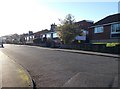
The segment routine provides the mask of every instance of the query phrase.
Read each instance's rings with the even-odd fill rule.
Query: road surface
[[[1,48],[0,51],[2,52],[6,55],[12,60],[24,67],[30,74],[33,80],[34,78],[36,85],[36,87],[112,87],[117,87],[118,85],[118,59],[116,58],[100,56],[93,55],[81,54],[67,52],[57,51],[53,49],[38,47],[33,46],[17,45],[4,45],[4,48]]]

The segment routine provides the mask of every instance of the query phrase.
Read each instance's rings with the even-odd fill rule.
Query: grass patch
[[[92,43],[95,44],[105,44],[107,48],[108,47],[114,47],[118,45],[120,45],[120,43],[115,42],[109,43],[98,42],[96,43]]]

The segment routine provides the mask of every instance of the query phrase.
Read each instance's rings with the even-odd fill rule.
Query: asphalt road
[[[118,86],[118,60],[119,59],[115,58],[100,56],[93,55],[81,54],[67,52],[57,51],[53,49],[44,48],[32,46],[14,45],[4,45],[4,48],[0,48],[0,52],[1,51],[5,54],[10,57],[10,59],[21,65],[29,72],[31,76],[35,81],[37,87],[80,87],[105,87]]]

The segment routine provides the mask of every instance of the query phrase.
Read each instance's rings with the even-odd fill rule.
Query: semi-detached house
[[[120,13],[115,14],[111,15],[110,15],[104,18],[93,24],[94,25],[90,27],[89,30],[89,39],[91,43],[102,42],[120,42]]]

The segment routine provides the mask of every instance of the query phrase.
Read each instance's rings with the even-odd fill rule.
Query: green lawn
[[[106,44],[106,47],[113,47],[120,44],[120,43],[115,42],[109,43],[99,42],[94,43],[92,44]]]

